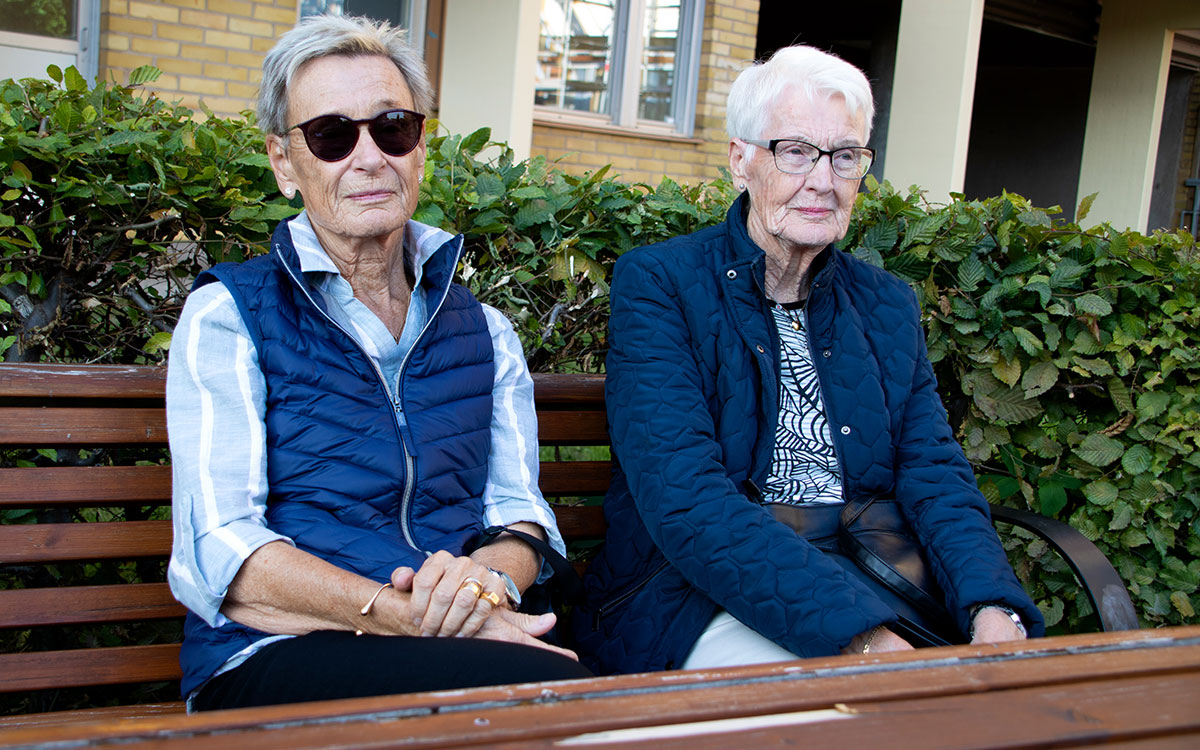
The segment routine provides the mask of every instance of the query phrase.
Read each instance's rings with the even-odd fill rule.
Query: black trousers
[[[528,682],[592,677],[591,673],[576,661],[540,648],[477,638],[452,638],[362,635],[339,631],[321,631],[268,644],[234,669],[211,680],[198,693],[192,705],[198,710],[209,710]]]

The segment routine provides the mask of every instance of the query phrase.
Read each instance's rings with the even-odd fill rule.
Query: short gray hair
[[[844,99],[851,116],[863,116],[866,127],[865,137],[870,138],[875,110],[870,84],[861,70],[837,56],[804,44],[778,49],[767,62],[758,62],[743,70],[732,84],[728,97],[726,113],[726,128],[730,138],[761,139],[772,104],[788,87],[796,87],[812,102],[838,94]]]
[[[281,36],[264,60],[263,71],[257,102],[258,125],[264,132],[283,135],[291,124],[287,123],[288,89],[298,69],[307,62],[330,55],[355,56],[381,56],[387,58],[397,67],[413,98],[416,112],[427,115],[433,103],[433,95],[423,60],[406,41],[406,32],[383,21],[378,22],[367,18],[320,15],[302,19],[296,26]]]

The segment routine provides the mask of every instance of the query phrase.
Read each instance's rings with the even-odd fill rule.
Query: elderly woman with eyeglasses
[[[511,324],[452,281],[463,239],[411,220],[425,163],[424,115],[433,97],[422,64],[397,30],[361,19],[318,17],[304,21],[282,37],[266,59],[258,106],[269,158],[282,194],[303,196],[305,211],[275,228],[269,254],[240,264],[220,264],[199,276],[176,329],[168,369],[167,410],[173,466],[174,546],[168,573],[173,592],[189,608],[182,651],[182,690],[192,709],[211,709],[588,676],[573,654],[537,640],[554,625],[554,616],[517,613],[523,589],[549,575],[535,549],[564,550],[550,510],[537,488],[538,462],[532,383]]]
[[[761,663],[850,651],[888,651],[912,648],[898,599],[852,572],[852,562],[775,519],[824,507],[818,518],[833,518],[849,498],[893,495],[945,593],[945,607],[965,642],[1004,641],[1042,632],[1042,618],[1008,566],[969,466],[946,421],[925,349],[916,298],[903,282],[834,246],[846,233],[857,191],[875,156],[868,144],[874,107],[868,82],[859,70],[832,55],[798,45],[740,73],[728,96],[729,165],[740,194],[722,225],[628,253],[618,260],[613,279],[606,392],[613,453],[618,466],[605,503],[609,534],[587,577],[588,603],[574,625],[581,658],[599,672],[623,672]]]

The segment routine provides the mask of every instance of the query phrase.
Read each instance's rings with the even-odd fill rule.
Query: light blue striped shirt
[[[267,498],[265,425],[265,383],[253,344],[230,292],[218,281],[195,290],[187,300],[173,337],[167,377],[167,416],[173,468],[174,543],[167,577],[178,601],[216,628],[227,622],[219,611],[229,586],[244,560],[264,543],[286,539],[267,527],[264,514]],[[551,510],[538,489],[538,443],[532,384],[517,335],[501,312],[483,305],[495,357],[491,452],[483,499],[486,526],[533,522],[543,527],[553,548],[566,551]],[[421,281],[424,263],[452,236],[442,230],[409,221],[405,245],[416,280],[401,339],[396,342],[384,324],[358,299],[320,244],[305,213],[288,224],[303,274],[325,299],[329,313],[380,367],[394,403],[401,364],[427,322],[428,314]],[[226,664],[221,671],[231,668],[268,641],[261,641]],[[539,580],[549,577],[550,569],[544,564]]]

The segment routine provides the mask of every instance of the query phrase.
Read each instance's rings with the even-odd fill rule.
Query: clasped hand
[[[413,613],[413,623],[423,636],[451,636],[468,637],[478,633],[490,616],[498,609],[506,609],[507,596],[503,580],[484,566],[468,557],[458,557],[444,550],[433,553],[416,571],[409,567],[399,567],[392,573],[391,582],[398,591],[411,592],[410,606]]]
[[[523,644],[548,649],[577,660],[576,653],[541,642],[538,637],[550,631],[557,620],[552,612],[536,616],[512,611],[506,606],[507,596],[502,579],[484,566],[467,557],[457,557],[445,551],[438,551],[428,558],[418,571],[408,567],[397,568],[390,578],[397,591],[409,592],[413,623],[423,636],[477,637]],[[477,595],[475,586],[463,584],[471,579],[478,581],[483,590]],[[494,593],[502,604],[495,606],[485,594]]]

